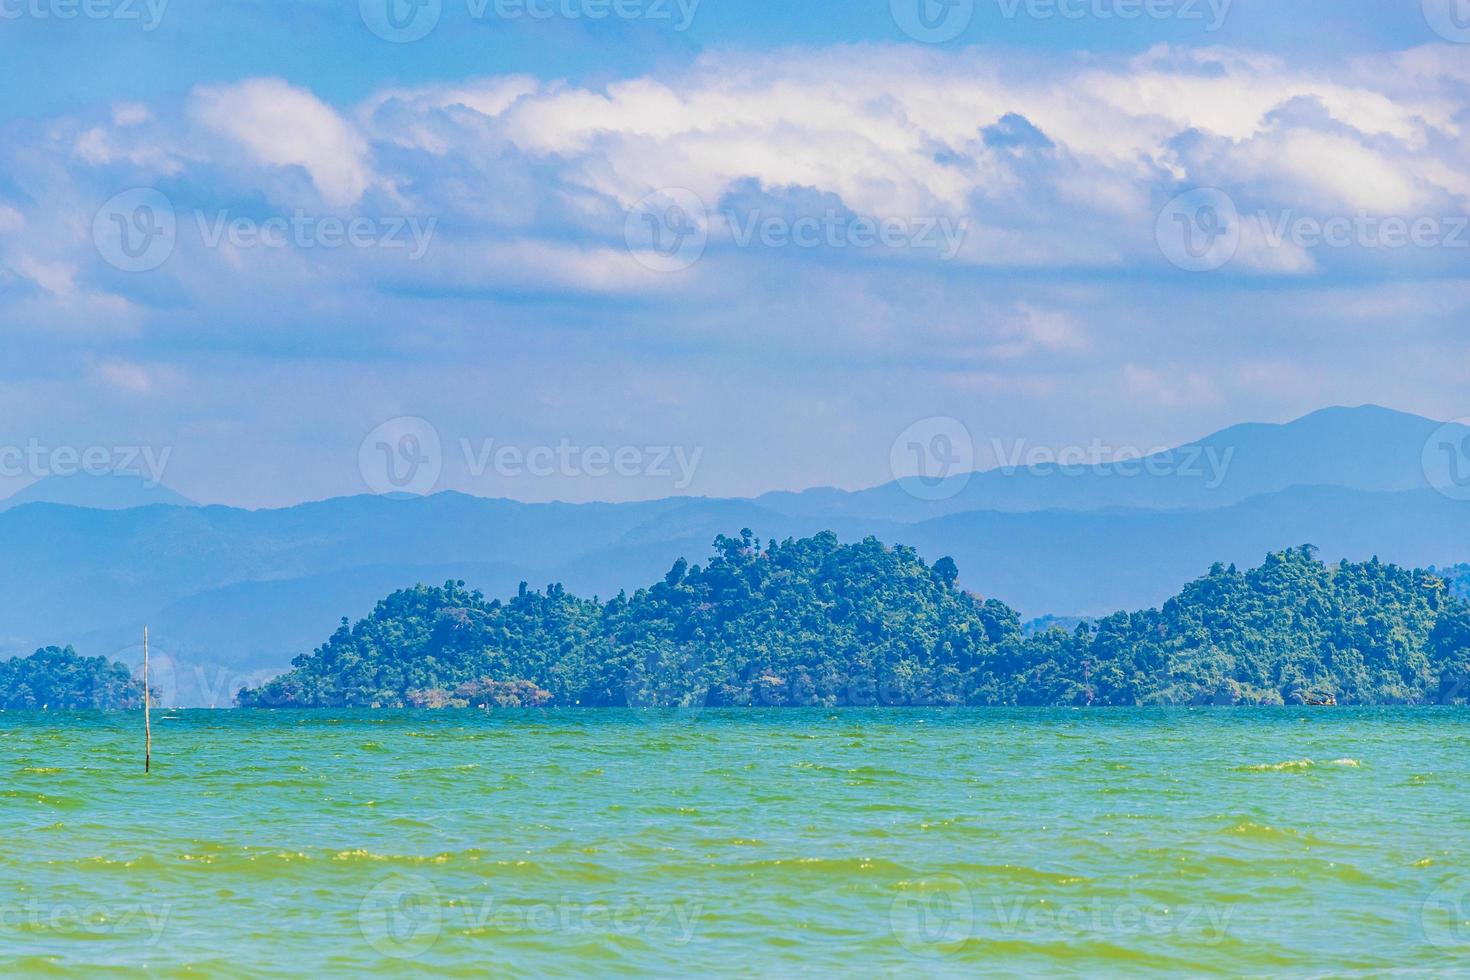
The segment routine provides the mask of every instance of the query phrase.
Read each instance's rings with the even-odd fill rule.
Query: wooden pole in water
[[[148,629],[145,625],[144,634],[144,661],[143,670],[145,705],[145,775],[151,771],[151,726],[150,705],[151,697],[149,689],[149,640]]]

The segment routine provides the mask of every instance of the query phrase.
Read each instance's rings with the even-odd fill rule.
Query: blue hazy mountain
[[[1373,558],[1414,566],[1448,566],[1470,553],[1470,505],[1431,491],[1380,493],[1307,486],[1249,499],[1231,507],[1188,511],[1117,510],[965,513],[907,526],[847,519],[823,521],[762,512],[743,501],[677,501],[678,525],[663,539],[641,522],[620,534],[581,514],[589,526],[579,549],[554,532],[568,517],[468,498],[391,502],[362,497],[313,505],[310,522],[295,513],[167,508],[104,512],[39,505],[0,516],[0,544],[11,554],[46,554],[38,561],[5,563],[0,579],[13,601],[0,610],[0,632],[10,653],[64,637],[89,653],[110,653],[133,644],[142,624],[151,624],[159,645],[182,660],[240,672],[280,667],[325,639],[343,616],[360,617],[381,597],[406,584],[462,579],[492,595],[512,595],[522,580],[538,586],[558,581],[579,594],[606,596],[659,578],[678,556],[703,556],[715,534],[750,526],[766,537],[800,536],[828,526],[849,542],[871,533],[888,542],[912,544],[929,560],[952,554],[964,572],[964,588],[1006,600],[1025,615],[1093,615],[1157,603],[1218,560],[1249,566],[1286,542],[1315,543],[1327,560]],[[549,545],[544,550],[526,542],[540,530]],[[18,534],[15,518],[30,516],[31,529]]]
[[[1418,490],[1429,486],[1424,469],[1425,447],[1443,423],[1375,406],[1326,409],[1285,424],[1239,424],[1179,447],[1151,455],[1125,469],[1112,465],[1028,468],[1022,464],[1033,447],[975,433],[976,449],[992,448],[1005,464],[989,471],[952,477],[944,500],[918,500],[899,481],[852,493],[826,488],[799,493],[770,493],[757,500],[763,507],[784,513],[838,515],[910,522],[966,511],[1094,510],[1117,507],[1156,509],[1196,509],[1228,507],[1243,500],[1297,486],[1322,485],[1372,491]]]
[[[196,506],[194,502],[163,485],[155,484],[142,476],[126,474],[93,475],[80,474],[72,476],[51,476],[40,479],[0,502],[0,511],[33,503],[48,503],[107,510],[117,510],[156,505],[187,507]]]
[[[1190,511],[1111,510],[1107,511],[977,512],[953,515],[909,527],[904,538],[923,554],[950,554],[964,571],[964,587],[983,595],[1006,599],[1028,616],[1047,614],[1094,616],[1160,603],[1216,561],[1252,567],[1283,541],[1316,545],[1326,561],[1380,559],[1413,568],[1454,564],[1453,556],[1470,554],[1470,502],[1458,501],[1430,490],[1374,493],[1331,487],[1299,487],[1246,500],[1229,507]]]
[[[698,561],[716,535],[749,527],[763,538],[809,535],[830,528],[846,541],[868,536],[915,546],[926,559],[955,556],[968,589],[1005,600],[1028,617],[1093,615],[1158,603],[1218,560],[1253,566],[1269,551],[1312,542],[1327,560],[1380,558],[1402,564],[1448,567],[1470,558],[1470,504],[1424,488],[1423,445],[1440,423],[1376,408],[1328,410],[1284,426],[1235,426],[1193,445],[1233,450],[1225,480],[1207,491],[1178,476],[1046,476],[1033,471],[978,474],[962,494],[935,507],[912,499],[892,485],[854,493],[773,494],[754,500],[677,498],[630,504],[529,504],[446,493],[424,498],[348,497],[271,510],[163,505],[117,510],[33,502],[0,512],[0,585],[10,601],[0,605],[0,655],[29,652],[51,643],[72,643],[89,656],[129,649],[146,622],[160,648],[186,663],[242,677],[262,669],[279,669],[324,640],[343,617],[361,618],[384,594],[414,583],[461,579],[493,596],[513,594],[521,580],[539,586],[558,581],[579,594],[607,596],[657,580],[681,555]]]

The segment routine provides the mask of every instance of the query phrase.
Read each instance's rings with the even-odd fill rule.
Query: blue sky
[[[177,98],[201,82],[222,82],[259,74],[287,78],[338,104],[349,104],[389,82],[422,83],[493,73],[517,73],[591,81],[645,73],[713,49],[767,50],[802,45],[907,43],[887,2],[836,0],[699,0],[686,28],[676,19],[586,19],[472,16],[470,0],[446,2],[434,30],[419,42],[389,46],[367,29],[357,3],[316,0],[114,0],[118,16],[100,19],[20,17],[3,22],[0,45],[9,82],[0,91],[0,108],[6,115],[36,116],[97,103],[99,97],[141,99]],[[1137,52],[1159,43],[1230,45],[1283,54],[1298,62],[1328,64],[1353,55],[1404,49],[1435,40],[1417,3],[1374,0],[1233,0],[1217,30],[1199,30],[1215,21],[1211,0],[1182,1],[1179,9],[1205,18],[1178,17],[1008,16],[1001,0],[978,0],[966,27],[948,46],[983,45],[1040,52]],[[37,0],[7,0],[6,10],[22,11]]]
[[[919,0],[808,3],[618,0],[627,15],[588,20],[615,0],[555,0],[541,18],[511,0],[444,0],[418,40],[385,41],[382,3],[93,0],[93,16],[58,19],[69,0],[0,0],[0,399],[10,427],[0,446],[168,451],[167,483],[194,498],[256,507],[381,488],[370,457],[386,424],[392,452],[437,443],[430,487],[530,499],[615,499],[880,483],[895,475],[895,450],[916,426],[926,446],[958,425],[974,464],[988,464],[998,442],[1148,450],[1244,420],[1282,421],[1328,404],[1376,402],[1449,419],[1469,414],[1470,235],[1459,228],[1470,202],[1470,16],[1455,0],[1234,0],[977,0],[915,20]],[[0,473],[0,494],[56,469],[48,463]],[[551,468],[515,466],[516,452],[559,459]],[[624,469],[597,465],[623,449]]]

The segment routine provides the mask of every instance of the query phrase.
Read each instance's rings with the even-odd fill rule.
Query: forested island
[[[0,662],[0,710],[44,708],[57,709],[97,708],[108,710],[131,709],[143,706],[143,690],[141,681],[135,679],[126,665],[99,657],[82,657],[71,647],[45,647],[26,658],[14,658]]]
[[[675,563],[661,583],[604,601],[576,597],[555,584],[501,602],[454,582],[397,591],[355,626],[347,621],[320,649],[296,659],[290,672],[236,698],[243,707],[624,707],[1303,704],[1335,699],[1340,704],[1462,704],[1470,692],[1470,607],[1439,574],[1372,562],[1325,565],[1308,546],[1276,553],[1248,572],[1218,564],[1159,609],[1114,615],[1067,629],[1024,630],[1016,612],[997,599],[977,597],[957,587],[959,570],[948,557],[927,566],[911,548],[886,546],[874,539],[843,545],[834,534],[762,544],[748,530],[735,537],[720,536],[706,564]]]

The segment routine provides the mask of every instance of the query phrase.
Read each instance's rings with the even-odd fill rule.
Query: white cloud
[[[1201,372],[1184,370],[1153,369],[1130,363],[1123,366],[1123,376],[1128,392],[1157,406],[1177,408],[1209,404],[1219,401],[1221,396],[1211,379]]]
[[[1470,189],[1470,161],[1456,152],[1466,138],[1444,86],[1464,86],[1425,54],[1417,58],[1419,76],[1374,76],[1357,66],[1333,78],[1293,71],[1277,60],[1224,51],[1161,50],[1127,64],[1065,66],[1043,80],[1020,76],[1001,58],[973,52],[945,55],[876,47],[710,57],[682,74],[631,79],[599,89],[505,77],[377,97],[360,112],[362,128],[375,139],[417,146],[440,162],[424,161],[430,175],[444,171],[467,208],[480,210],[506,186],[505,154],[518,158],[509,170],[543,183],[541,200],[559,200],[569,209],[561,217],[611,225],[621,209],[656,187],[688,187],[713,207],[737,181],[831,193],[859,213],[877,216],[970,216],[974,226],[962,258],[972,264],[1128,265],[1157,259],[1148,236],[1163,189],[1235,182],[1260,199],[1241,203],[1335,214],[1357,208],[1392,214],[1414,213]],[[981,134],[1009,114],[1020,115],[1052,142],[1050,148],[996,149]],[[437,195],[435,205],[454,208],[455,200]],[[598,198],[611,206],[601,211],[584,204]]]
[[[329,205],[339,207],[357,203],[371,181],[365,143],[354,127],[312,93],[276,78],[261,78],[224,86],[199,88],[194,92],[189,111],[197,123],[235,143],[258,163],[273,166],[299,166],[309,174],[318,192]]]
[[[154,374],[147,367],[135,363],[120,361],[111,361],[98,364],[96,372],[101,381],[110,387],[129,394],[147,394],[153,391],[156,384]]]
[[[140,125],[150,120],[152,116],[148,106],[136,103],[118,103],[113,106],[112,113],[113,124],[120,127],[126,127]]]
[[[76,289],[76,270],[63,262],[48,262],[40,260],[31,255],[21,254],[13,263],[16,270],[41,287],[59,298],[69,298]]]
[[[432,260],[402,272],[430,286],[447,279],[501,282],[500,269],[526,265],[540,283],[581,283],[609,293],[668,290],[654,278],[617,272],[626,207],[656,187],[688,187],[713,211],[737,187],[825,196],[862,216],[969,222],[955,265],[1005,268],[1169,271],[1152,238],[1158,208],[1178,191],[1201,185],[1230,187],[1244,213],[1283,210],[1332,217],[1360,209],[1407,216],[1470,203],[1470,136],[1462,129],[1467,83],[1461,62],[1435,47],[1324,72],[1296,71],[1277,58],[1221,49],[1159,48],[1131,60],[1058,59],[1043,79],[1009,56],[976,50],[948,53],[882,46],[709,55],[689,67],[594,87],[509,75],[382,91],[342,111],[280,78],[258,78],[196,89],[180,108],[119,103],[104,120],[51,120],[37,150],[52,140],[71,149],[58,175],[34,164],[36,216],[80,208],[66,220],[81,228],[107,193],[68,188],[48,201],[47,186],[117,174],[125,186],[189,177],[224,196],[219,207],[263,196],[277,206],[343,213],[418,214],[440,220]],[[1236,269],[1306,275],[1330,268],[1332,257],[1289,249],[1263,251],[1248,239]],[[493,252],[497,268],[476,276],[472,267]],[[345,262],[322,252],[300,256],[303,263]],[[48,263],[78,257],[37,253]]]
[[[255,335],[272,329],[347,334],[370,350],[363,325],[428,323],[447,335],[458,324],[520,322],[523,314],[482,313],[497,302],[606,302],[597,319],[626,317],[650,334],[766,349],[938,361],[962,375],[989,361],[1059,363],[1099,355],[1127,332],[1100,329],[1101,310],[1136,302],[1135,280],[1180,278],[1154,240],[1158,210],[1178,192],[1201,185],[1230,187],[1246,223],[1237,259],[1214,277],[1281,275],[1306,284],[1360,253],[1272,243],[1255,214],[1337,217],[1360,208],[1400,214],[1470,207],[1470,140],[1462,115],[1469,83],[1459,61],[1437,48],[1310,73],[1246,52],[1161,48],[1137,59],[1057,58],[1044,78],[1022,61],[990,51],[937,52],[877,46],[708,56],[687,67],[595,86],[509,75],[384,90],[345,108],[277,78],[198,88],[179,104],[119,105],[92,116],[46,120],[17,130],[0,159],[21,193],[0,200],[0,233],[26,232],[25,253],[0,253],[0,261],[39,288],[0,294],[4,316],[116,332],[187,319],[178,329]],[[690,187],[712,212],[751,198],[784,213],[829,206],[876,218],[968,222],[957,258],[945,263],[938,250],[737,248],[715,214],[708,251],[695,267],[672,275],[655,274],[629,257],[622,241],[627,205],[664,186]],[[281,213],[418,217],[438,222],[429,253],[415,263],[389,250],[205,247],[193,212],[259,215],[262,199]],[[96,209],[121,189],[153,183],[177,197],[180,239],[166,266],[145,276],[121,276],[101,262],[89,236]],[[1438,260],[1429,279],[1443,283],[1443,254],[1400,253],[1396,275]],[[1169,375],[1133,377],[1139,388],[1182,400],[1186,390]],[[1098,283],[1098,300],[1055,298],[1066,279]]]

